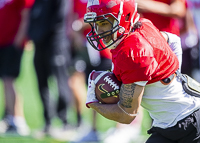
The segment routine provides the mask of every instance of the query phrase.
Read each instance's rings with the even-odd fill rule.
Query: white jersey
[[[196,110],[200,108],[200,98],[197,98],[189,95],[183,90],[181,80],[177,77],[168,85],[163,85],[160,81],[145,86],[145,89],[141,104],[150,114],[153,120],[153,125],[151,125],[155,127],[166,128],[171,127],[177,124],[177,122],[194,112]]]

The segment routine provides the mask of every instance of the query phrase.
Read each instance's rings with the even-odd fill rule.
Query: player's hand
[[[99,102],[96,97],[95,94],[95,84],[93,78],[92,80],[92,76],[95,71],[93,70],[90,74],[88,78],[88,88],[87,92],[86,105],[89,109],[91,107],[87,106],[91,103],[95,103]]]

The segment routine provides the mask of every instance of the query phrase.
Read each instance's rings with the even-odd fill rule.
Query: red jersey
[[[111,50],[112,56],[112,61],[114,66],[113,71],[117,78],[125,84],[127,84],[142,81],[148,81],[148,84],[156,82],[160,80],[168,77],[175,72],[178,68],[179,63],[177,58],[169,46],[164,38],[160,33],[158,29],[148,20],[143,18],[139,20],[143,23],[141,27],[132,33],[119,44],[116,49]]]
[[[158,14],[145,12],[146,13],[142,13],[143,17],[148,19],[151,20],[151,21],[160,31],[164,31],[169,32],[175,34],[179,36],[180,34],[180,30],[179,21],[177,19],[169,17],[166,17]],[[162,2],[168,4],[172,3],[171,2],[171,0],[153,0],[155,1]],[[183,1],[185,0],[181,0]]]
[[[29,7],[33,4],[33,0],[1,0],[0,5],[0,41],[0,47],[6,46],[7,45],[12,44],[12,43],[17,32],[21,21],[21,12],[25,7]]]

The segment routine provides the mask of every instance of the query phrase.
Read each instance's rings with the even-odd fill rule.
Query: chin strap
[[[125,34],[121,39],[117,40],[114,44],[108,47],[110,49],[115,49],[119,44],[126,36]],[[111,39],[109,43],[114,41],[112,40]]]

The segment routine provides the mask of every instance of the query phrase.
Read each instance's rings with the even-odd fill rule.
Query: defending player
[[[88,0],[87,11],[84,18],[85,22],[90,23],[92,29],[90,33],[88,33],[87,38],[91,45],[98,50],[103,50],[107,48],[111,48],[113,66],[112,70],[118,79],[123,83],[120,90],[120,101],[116,104],[100,104],[95,96],[94,87],[95,89],[94,81],[89,78],[88,91],[86,104],[108,119],[127,124],[131,123],[139,113],[137,112],[141,104],[149,113],[153,121],[152,128],[147,132],[152,134],[147,141],[147,143],[195,143],[199,142],[200,128],[200,98],[192,96],[183,90],[182,81],[185,80],[178,72],[179,64],[178,59],[171,49],[158,29],[147,19],[139,18],[139,14],[137,14],[137,7],[134,0]]]

